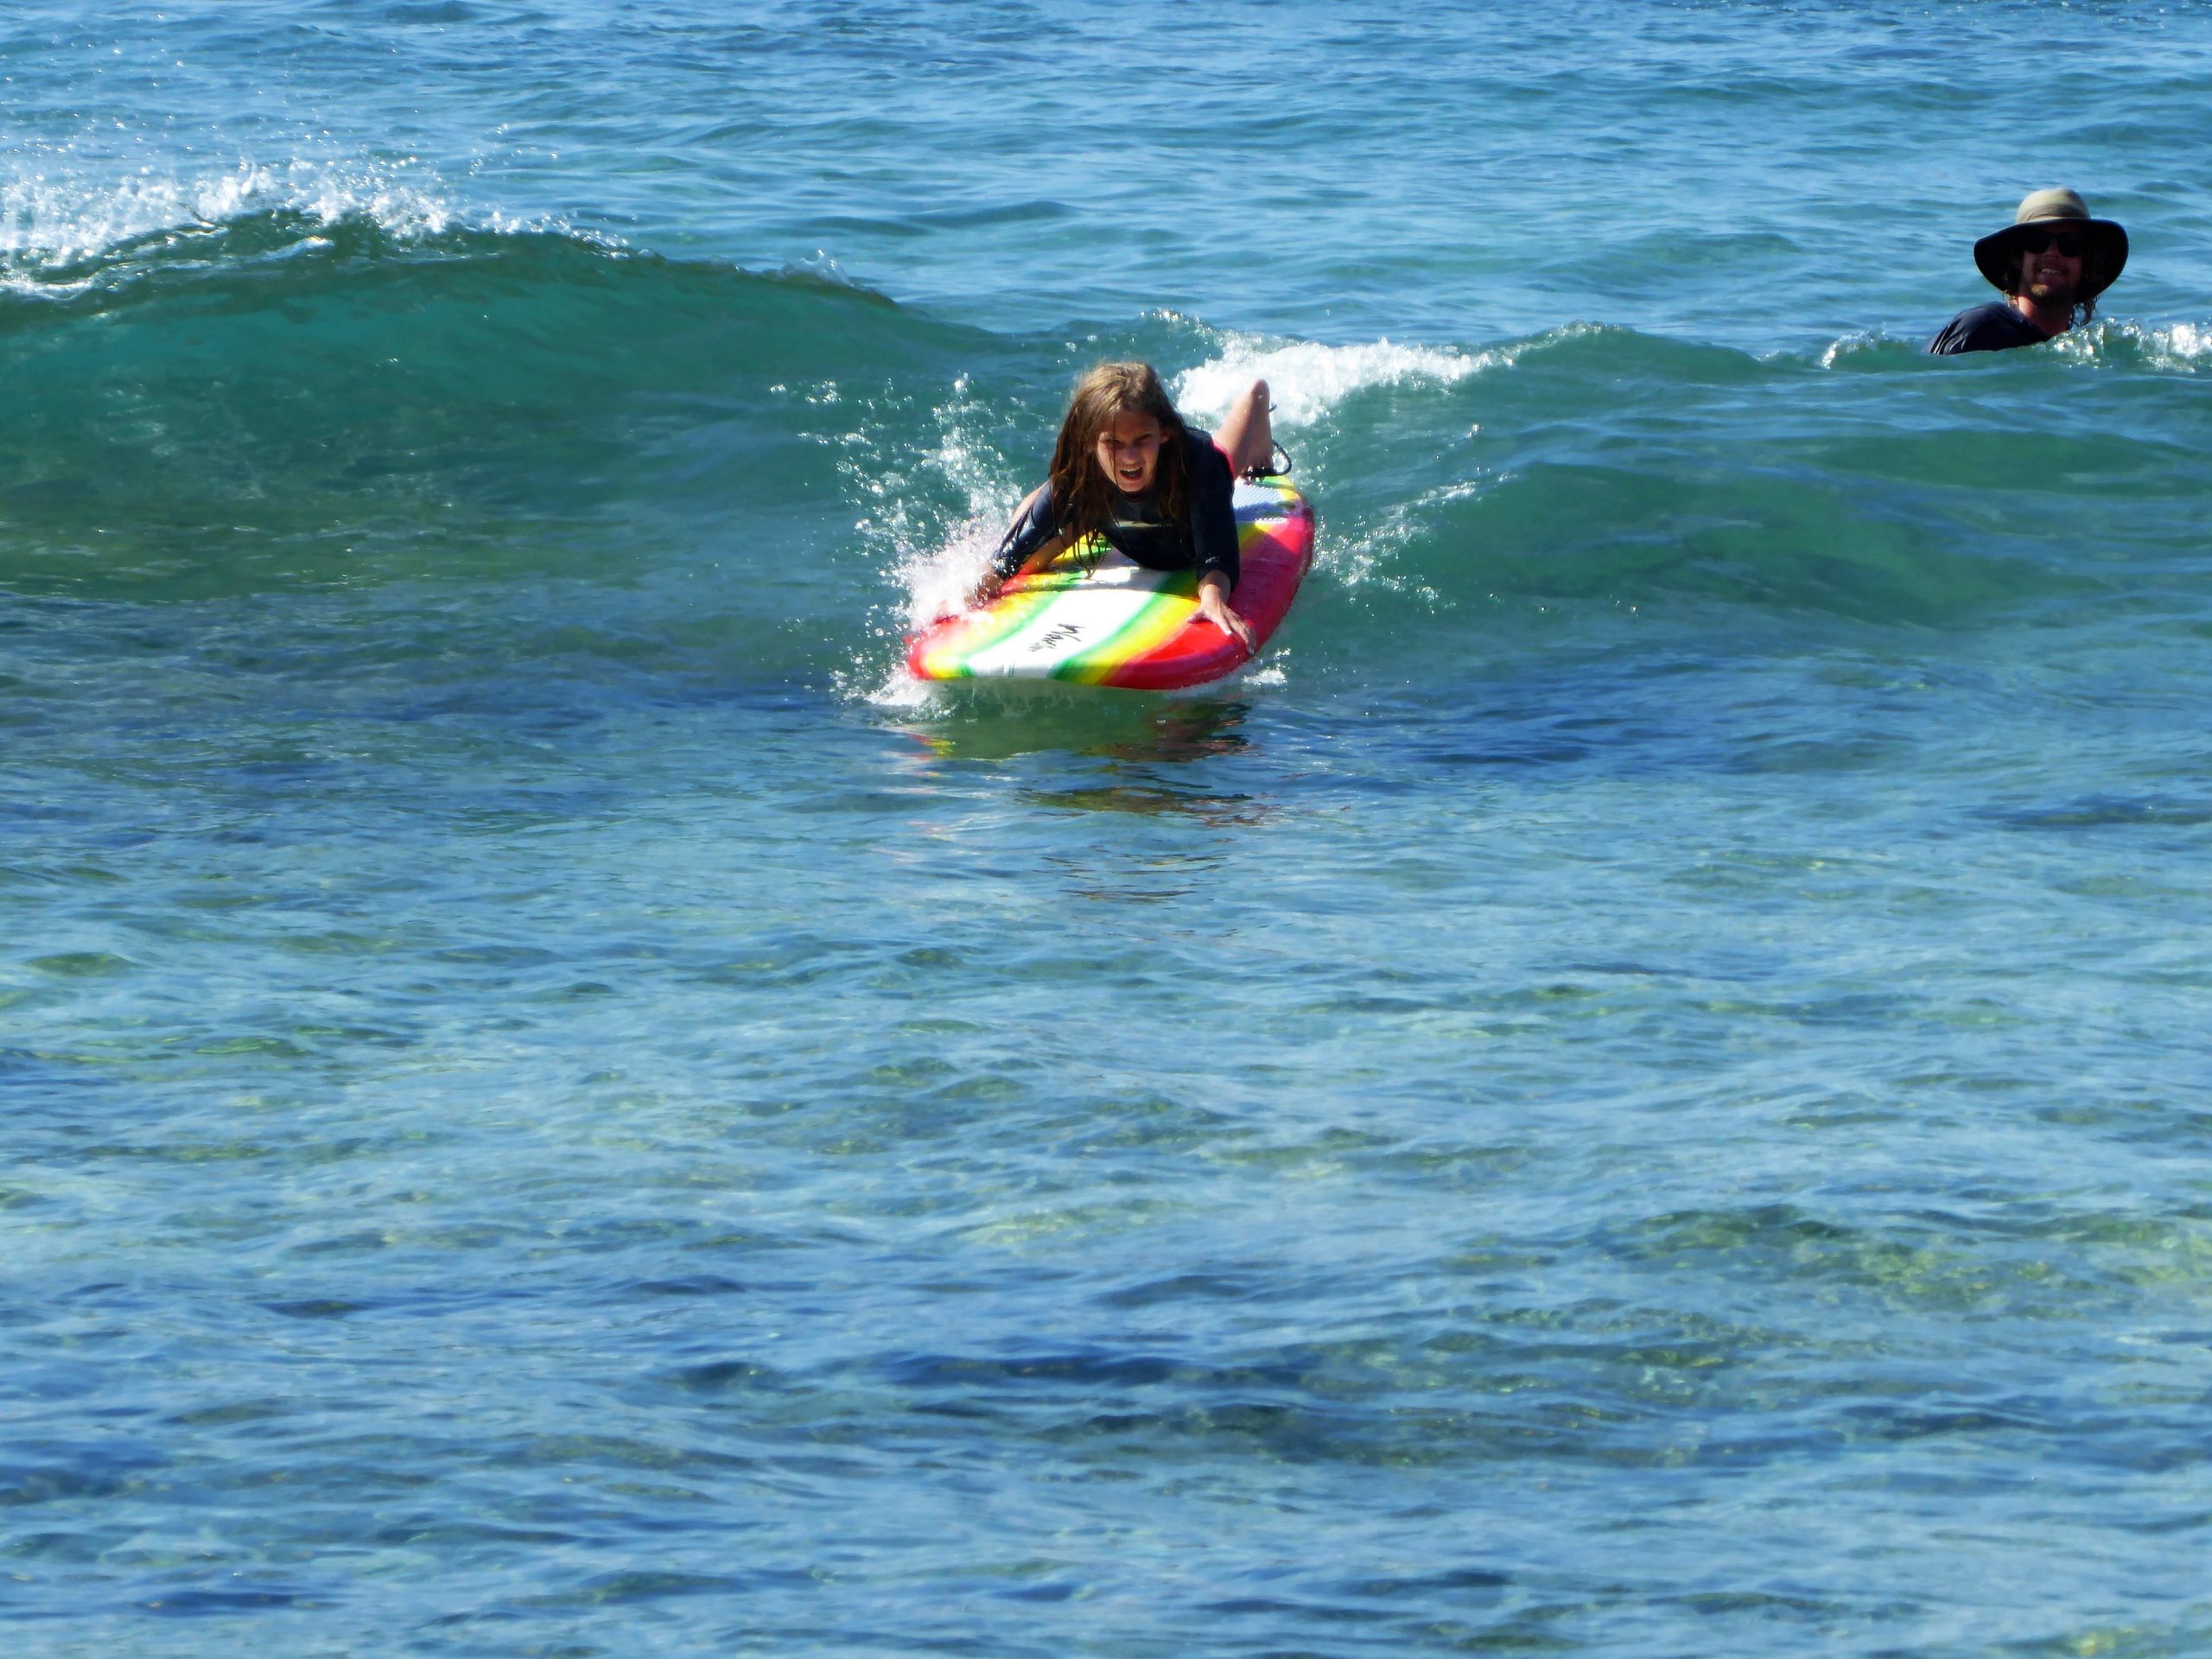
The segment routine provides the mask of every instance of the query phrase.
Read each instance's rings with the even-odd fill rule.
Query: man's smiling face
[[[2076,301],[2082,274],[2084,244],[2081,232],[2063,229],[2052,231],[2036,230],[2023,235],[2018,292],[2043,306],[2071,307]]]

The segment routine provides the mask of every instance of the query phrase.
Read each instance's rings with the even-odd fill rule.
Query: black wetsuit
[[[2042,343],[2047,337],[2007,302],[1995,302],[1965,309],[1944,326],[1927,345],[1928,353],[1943,355],[2006,349]]]
[[[1162,521],[1154,493],[1133,498],[1114,491],[1114,520],[1103,530],[1105,540],[1135,563],[1154,569],[1198,569],[1201,578],[1217,571],[1233,590],[1241,571],[1232,497],[1234,486],[1228,461],[1205,431],[1191,431],[1186,439],[1187,523],[1173,524]],[[993,562],[993,572],[1003,581],[1058,532],[1049,485],[1009,529]]]

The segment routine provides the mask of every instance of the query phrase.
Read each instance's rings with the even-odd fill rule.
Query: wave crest
[[[1311,425],[1350,396],[1369,389],[1423,382],[1446,386],[1497,366],[1510,366],[1531,341],[1470,353],[1397,344],[1385,339],[1363,344],[1333,346],[1307,341],[1268,342],[1259,337],[1230,334],[1220,356],[1178,375],[1171,391],[1179,407],[1202,424],[1217,423],[1239,394],[1256,378],[1267,379],[1274,404],[1274,423],[1279,430]]]
[[[2148,326],[2127,322],[2107,321],[2060,338],[2055,344],[2063,354],[2082,360],[2194,374],[2212,365],[2212,327],[2188,321]]]
[[[38,171],[0,181],[0,276],[13,284],[38,282],[85,264],[102,263],[168,233],[199,233],[265,214],[289,214],[321,225],[365,219],[396,239],[438,235],[468,222],[493,232],[567,227],[524,225],[494,213],[464,215],[435,171],[410,158],[377,162],[295,159],[269,166],[243,157],[232,167],[193,175],[142,174],[100,184]]]

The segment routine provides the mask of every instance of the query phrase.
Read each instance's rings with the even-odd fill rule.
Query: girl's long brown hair
[[[1152,416],[1160,428],[1161,442],[1154,478],[1154,492],[1163,522],[1179,524],[1187,517],[1187,429],[1153,367],[1141,362],[1101,362],[1087,372],[1077,386],[1057,440],[1051,467],[1050,486],[1057,531],[1077,537],[1100,532],[1112,519],[1113,497],[1119,493],[1097,462],[1096,448],[1098,437],[1122,414],[1140,413]]]

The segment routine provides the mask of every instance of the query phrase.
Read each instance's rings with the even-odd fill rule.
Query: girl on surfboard
[[[1079,381],[1058,433],[1047,481],[1025,499],[998,550],[977,599],[987,600],[1005,580],[1040,553],[1050,555],[1087,535],[1096,534],[1137,563],[1158,569],[1198,569],[1199,613],[1253,649],[1255,633],[1229,601],[1239,575],[1238,536],[1232,505],[1234,480],[1242,474],[1272,471],[1273,445],[1267,384],[1259,380],[1236,403],[1217,434],[1192,430],[1179,415],[1154,368],[1141,362],[1103,362]]]

